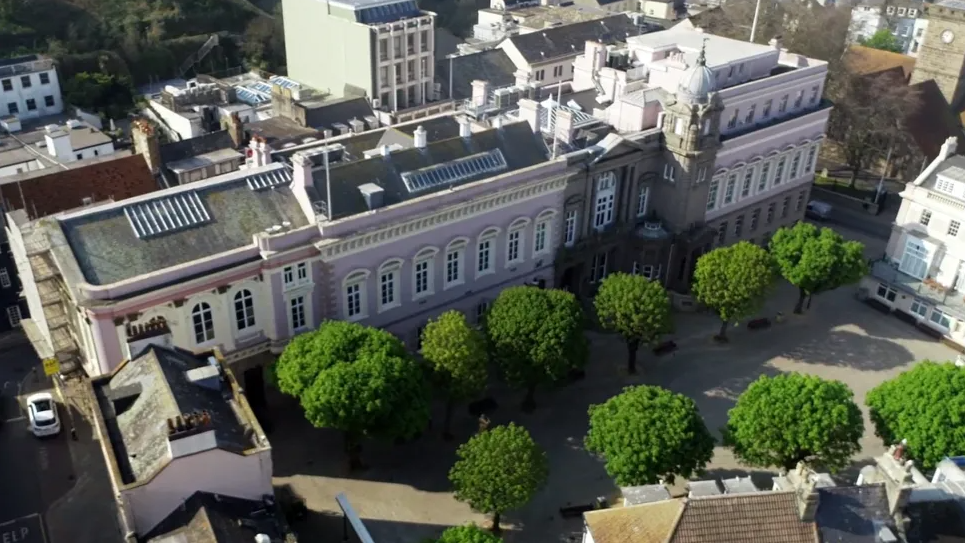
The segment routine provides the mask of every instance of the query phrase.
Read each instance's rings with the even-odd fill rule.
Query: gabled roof
[[[109,284],[254,244],[253,235],[273,226],[289,222],[292,229],[306,226],[309,222],[289,186],[291,175],[283,163],[275,163],[261,168],[244,170],[161,191],[144,198],[95,208],[87,212],[69,216],[59,222],[86,281],[94,285]],[[139,238],[124,208],[141,203],[152,204],[179,194],[196,194],[210,219],[143,239]],[[256,176],[285,175],[288,181],[269,190],[252,190],[248,181]]]
[[[487,81],[492,89],[511,85],[515,83],[515,76],[516,66],[504,50],[498,48],[454,57],[451,59],[440,59],[436,61],[436,82],[441,85],[443,97],[449,97],[450,67],[451,65],[452,99],[467,99],[472,97],[472,80],[478,80]]]
[[[921,152],[930,160],[936,157],[942,145],[948,137],[957,137],[960,150],[965,148],[965,138],[963,134],[962,122],[954,113],[934,80],[926,80],[910,87],[918,92],[919,107],[915,110],[909,112],[905,119],[905,127],[914,140]]]
[[[170,543],[180,541],[188,543],[251,543],[258,533],[270,536],[273,541],[293,541],[285,538],[288,531],[274,515],[270,506],[261,501],[256,501],[198,491],[189,498],[142,538],[145,543]]]
[[[112,199],[116,201],[149,193],[159,189],[158,183],[148,168],[143,156],[133,155],[121,158],[107,159],[86,166],[64,170],[46,167],[47,174],[30,177],[17,182],[0,184],[0,192],[6,211],[25,209],[29,218],[34,219],[84,206],[84,198],[90,198],[94,203]]]
[[[849,71],[857,75],[869,75],[896,68],[900,69],[905,80],[908,81],[915,66],[916,59],[903,54],[867,47],[855,44],[848,47],[844,58],[845,64]]]
[[[334,215],[336,219],[368,211],[367,204],[359,189],[362,184],[374,183],[383,189],[383,205],[392,205],[414,198],[538,164],[547,160],[548,152],[542,138],[535,135],[527,122],[518,122],[505,125],[501,128],[473,133],[470,138],[454,137],[429,143],[425,149],[412,148],[394,152],[387,157],[380,156],[342,164],[330,167],[331,189]],[[497,173],[481,173],[463,178],[452,184],[442,184],[413,193],[407,189],[403,174],[450,163],[474,155],[498,149],[507,164]],[[316,168],[314,172],[314,187],[308,191],[313,202],[327,202],[325,169]]]
[[[743,494],[729,494],[699,498],[682,498],[602,511],[588,512],[583,516],[596,543],[818,543],[816,523],[800,521],[795,493],[774,491]]]
[[[134,359],[126,361],[110,375],[94,382],[94,390],[107,427],[109,439],[124,485],[148,479],[171,461],[168,445],[168,420],[187,414],[205,412],[210,415],[210,426],[214,429],[218,448],[240,453],[257,445],[245,430],[249,421],[240,421],[231,403],[235,401],[230,393],[225,395],[227,383],[221,382],[222,389],[214,389],[192,381],[187,377],[187,371],[210,366],[207,359],[182,350],[151,345]]]
[[[513,36],[507,40],[530,65],[569,56],[575,56],[584,52],[586,40],[597,40],[607,45],[625,42],[628,37],[637,35],[653,30],[648,26],[644,28],[639,27],[626,14],[618,14],[605,18],[566,25],[530,33]]]

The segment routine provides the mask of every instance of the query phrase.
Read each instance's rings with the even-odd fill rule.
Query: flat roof
[[[224,162],[235,159],[244,157],[243,154],[233,149],[221,149],[180,160],[167,164],[167,168],[174,172],[179,173],[194,170],[215,164]]]
[[[37,156],[21,146],[21,147],[11,149],[3,150],[0,147],[0,167],[14,166],[14,165],[26,163],[38,160]]]
[[[706,65],[711,68],[727,65],[744,59],[777,52],[773,47],[732,39],[692,30],[675,27],[669,30],[655,32],[636,36],[629,37],[625,40],[630,48],[657,51],[677,48],[683,53],[688,64],[694,64],[706,40]]]
[[[112,139],[102,132],[91,126],[84,123],[73,128],[61,127],[61,129],[68,132],[73,151],[77,151],[96,146],[111,143]]]

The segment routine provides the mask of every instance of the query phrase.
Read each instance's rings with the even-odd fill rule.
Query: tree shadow
[[[834,330],[824,336],[800,343],[784,352],[784,356],[807,364],[817,364],[831,366],[842,366],[861,371],[881,371],[893,369],[913,362],[915,357],[907,348],[895,342],[846,330]]]

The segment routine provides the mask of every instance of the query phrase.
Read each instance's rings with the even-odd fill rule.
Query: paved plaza
[[[492,393],[500,404],[492,423],[516,422],[526,427],[549,454],[551,465],[550,483],[528,507],[505,516],[506,541],[533,542],[578,541],[582,520],[562,520],[557,510],[562,506],[588,502],[598,496],[614,496],[617,490],[599,462],[583,449],[588,407],[618,393],[625,386],[641,383],[659,385],[694,398],[709,427],[717,435],[737,397],[757,376],[794,371],[840,380],[852,387],[860,406],[870,389],[924,359],[953,360],[955,352],[900,321],[882,314],[856,299],[853,287],[816,298],[808,315],[789,315],[796,291],[787,284],[781,285],[762,313],[771,317],[779,311],[787,315],[783,322],[763,331],[748,331],[744,326],[730,329],[731,342],[723,347],[710,340],[719,325],[710,314],[679,314],[676,337],[681,346],[677,352],[657,358],[641,353],[638,376],[626,376],[624,345],[615,337],[591,333],[592,355],[584,380],[556,390],[539,392],[537,411],[525,415],[518,409],[521,393],[496,386]],[[414,541],[438,533],[443,527],[485,519],[451,497],[447,476],[456,446],[474,433],[477,422],[461,411],[455,442],[442,441],[437,427],[418,440],[404,445],[367,443],[364,456],[371,469],[360,474],[348,475],[339,434],[311,428],[299,414],[298,406],[288,399],[273,397],[275,430],[272,434],[277,484],[289,486],[305,499],[312,513],[300,530],[316,535],[342,529],[334,494],[345,492],[377,541],[387,543]],[[718,447],[707,477],[749,475],[765,482],[770,474],[741,467],[726,449]],[[840,475],[846,481],[883,446],[866,419],[866,433],[853,467]],[[868,255],[880,255],[885,241],[850,233],[867,245]],[[684,491],[679,481],[676,490]]]

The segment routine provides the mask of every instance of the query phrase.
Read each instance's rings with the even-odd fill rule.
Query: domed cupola
[[[715,90],[715,77],[713,71],[706,66],[706,62],[705,49],[707,40],[705,39],[695,65],[685,70],[680,79],[676,95],[679,100],[693,104],[705,104],[708,102],[709,94]]]

